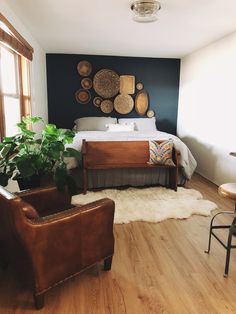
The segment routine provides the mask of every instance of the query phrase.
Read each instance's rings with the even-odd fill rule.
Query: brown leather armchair
[[[56,188],[52,188],[31,190],[16,195],[8,193],[2,187],[0,190],[0,266],[5,267],[12,261],[16,260],[16,255],[18,252],[17,265],[29,265],[27,271],[30,275],[32,287],[34,291],[35,306],[38,310],[44,306],[44,294],[54,286],[76,275],[88,267],[93,265],[102,260],[104,261],[104,270],[110,270],[114,251],[113,221],[114,217],[114,202],[109,199],[104,199],[79,207],[75,207],[70,204],[71,199],[68,194],[59,192]],[[21,264],[18,263],[22,260]]]

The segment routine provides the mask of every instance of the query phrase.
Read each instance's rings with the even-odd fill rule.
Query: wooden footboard
[[[163,165],[156,164],[154,165],[148,163],[149,159],[149,141],[90,141],[83,140],[82,148],[83,168],[84,188],[84,192],[86,195],[88,183],[88,169],[105,169],[128,168],[164,168],[169,171],[169,187],[177,191],[178,173],[178,162],[180,153],[174,148],[172,157],[175,164],[175,166]],[[163,141],[158,141],[156,142],[160,143]]]

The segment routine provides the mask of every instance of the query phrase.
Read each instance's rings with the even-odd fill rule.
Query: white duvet
[[[138,140],[136,141],[147,140],[160,140],[173,139],[175,148],[180,151],[181,155],[180,160],[180,164],[183,168],[183,173],[186,178],[190,179],[196,167],[197,163],[192,154],[188,148],[178,137],[171,134],[159,131],[143,132],[138,131],[124,132],[117,132],[95,131],[79,131],[75,136],[72,144],[66,146],[71,147],[81,152],[82,144],[82,140],[84,139],[88,141],[131,141]],[[75,161],[69,160],[69,168],[77,167]]]

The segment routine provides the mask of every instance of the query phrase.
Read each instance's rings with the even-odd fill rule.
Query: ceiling
[[[7,3],[45,50],[49,53],[67,53],[130,56],[180,58],[236,30],[236,0],[160,0],[162,5],[158,21],[153,23],[137,23],[132,20],[132,12],[130,8],[131,0],[32,0],[7,0]]]

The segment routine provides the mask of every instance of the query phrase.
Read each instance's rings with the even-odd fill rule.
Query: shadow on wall
[[[187,145],[197,162],[197,166],[196,171],[198,173],[204,177],[215,183],[215,180],[217,176],[218,167],[217,166],[217,156],[214,151],[214,147],[212,145],[198,141],[196,138],[192,137],[184,137],[180,139]]]
[[[191,137],[183,137],[182,140],[189,148],[196,160],[198,165],[196,171],[198,173],[212,182],[219,186],[220,185],[227,182],[236,182],[236,158],[229,155],[230,150],[219,143],[218,145],[214,145],[207,143],[201,142],[195,138]]]

